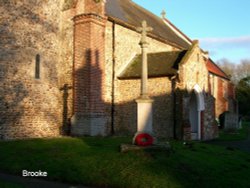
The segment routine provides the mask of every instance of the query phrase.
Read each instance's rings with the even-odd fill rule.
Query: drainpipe
[[[175,91],[176,87],[176,81],[177,75],[173,75],[175,76],[170,77],[172,87],[171,90],[172,88],[173,103],[173,133],[174,139],[177,139],[176,130],[176,124],[177,126],[176,119],[176,95]]]
[[[112,81],[111,98],[111,135],[114,135],[115,131],[114,130],[114,122],[115,106],[115,97],[114,99],[115,95],[115,23],[113,20],[112,25]]]

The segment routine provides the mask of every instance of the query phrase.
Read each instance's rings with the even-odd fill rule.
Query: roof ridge
[[[149,13],[157,19],[158,19],[158,21],[165,23],[164,21],[166,21],[175,29],[182,35],[192,44],[192,40],[179,29],[170,21],[166,18],[163,19],[159,16],[158,16],[152,12],[143,7],[136,3],[132,0],[127,0],[129,1],[142,10],[148,13]],[[167,25],[166,25],[167,27],[169,26]],[[174,33],[176,32],[174,31],[173,31]],[[172,30],[170,27],[169,28]]]
[[[176,26],[168,19],[164,17],[163,19],[162,17],[163,21],[165,21],[169,24],[176,30],[178,31],[176,32],[178,32],[187,40],[192,44],[192,40],[185,34]]]
[[[148,10],[140,5],[136,3],[132,0],[127,0],[129,1],[142,10],[146,12],[151,14],[153,16],[159,20],[157,21],[162,21],[162,19],[158,16],[152,12]]]

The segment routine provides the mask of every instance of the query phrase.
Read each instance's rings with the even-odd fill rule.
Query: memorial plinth
[[[152,127],[153,119],[153,110],[152,106],[153,104],[153,100],[151,99],[140,99],[140,98],[136,100],[137,104],[137,132],[146,132],[150,134],[153,134],[153,125]]]

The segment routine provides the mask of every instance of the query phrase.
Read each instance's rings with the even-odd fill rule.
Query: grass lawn
[[[219,133],[219,138],[216,140],[229,141],[243,140],[246,139],[248,137],[250,126],[250,122],[243,121],[242,125],[242,129],[240,129],[236,132],[225,132],[224,130],[220,130]]]
[[[19,185],[15,183],[5,181],[1,180],[0,181],[0,187],[3,188],[26,188],[23,186]]]
[[[45,179],[55,180],[63,182],[76,183],[93,186],[108,187],[126,187],[133,188],[146,187],[173,188],[177,187],[188,188],[224,187],[231,188],[250,187],[250,154],[235,150],[227,150],[221,147],[202,143],[193,143],[185,145],[181,142],[172,142],[173,150],[169,153],[161,151],[142,151],[123,153],[119,153],[119,147],[121,143],[130,143],[133,138],[123,138],[119,137],[109,138],[95,138],[87,137],[85,138],[68,138],[46,139],[38,139],[19,141],[0,142],[0,170],[6,172],[14,174],[21,175],[22,170],[37,171],[47,171],[49,176]]]

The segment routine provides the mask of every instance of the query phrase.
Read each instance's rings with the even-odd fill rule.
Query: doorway
[[[199,114],[200,112],[198,110],[198,103],[197,98],[195,92],[192,92],[190,100],[189,116],[191,127],[191,139],[194,140],[199,140],[199,129],[200,125],[199,120]]]
[[[189,110],[189,118],[191,126],[191,139],[194,140],[200,140],[201,138],[201,110],[202,112],[205,108],[204,101],[204,97],[201,88],[197,84],[195,85],[190,97]]]

